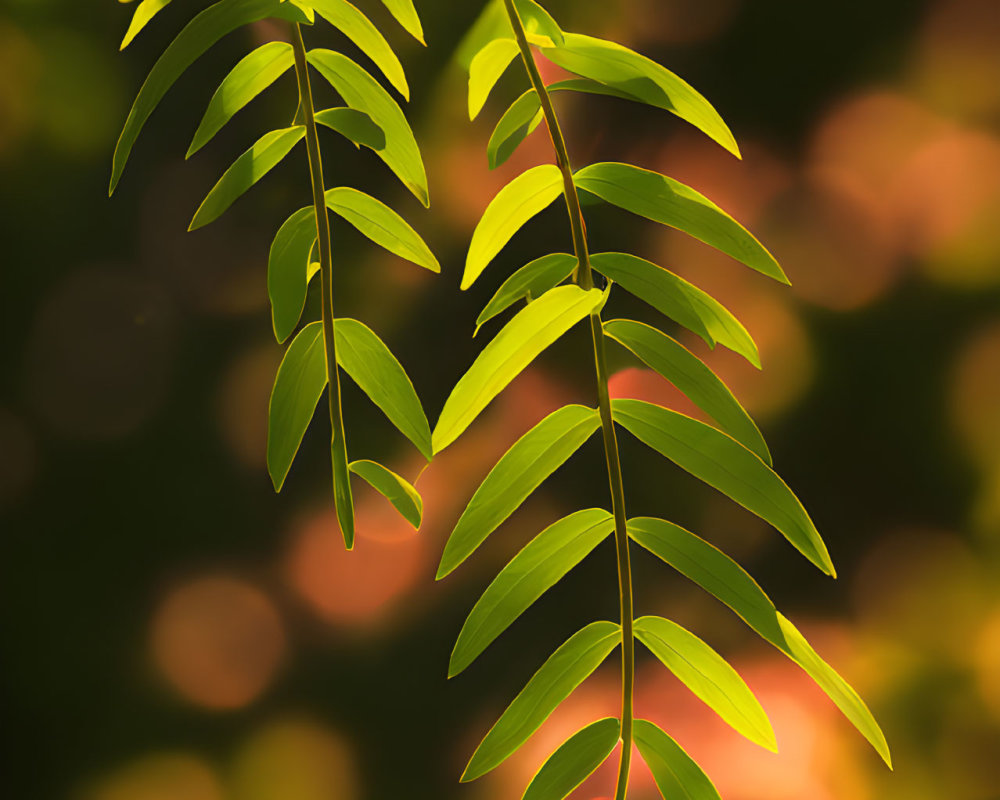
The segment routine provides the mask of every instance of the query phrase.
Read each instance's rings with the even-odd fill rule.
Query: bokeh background
[[[192,212],[225,167],[264,131],[292,119],[294,82],[288,76],[187,164],[181,157],[216,83],[249,47],[282,33],[265,24],[229,37],[193,68],[154,115],[113,200],[105,192],[115,138],[147,68],[198,3],[176,0],[124,55],[116,50],[132,9],[107,0],[3,0],[0,4],[0,621],[4,797],[38,800],[356,800],[384,798],[516,798],[543,757],[578,725],[617,709],[617,662],[611,658],[507,765],[471,786],[456,781],[478,739],[546,656],[582,623],[616,616],[614,552],[607,542],[459,677],[445,681],[448,653],[467,610],[503,561],[557,515],[604,500],[606,485],[595,439],[456,573],[437,585],[432,576],[445,536],[478,482],[508,444],[561,402],[594,402],[586,332],[575,332],[515,382],[464,437],[419,477],[427,508],[423,530],[413,534],[378,497],[358,487],[358,549],[345,555],[332,511],[321,413],[280,496],[274,496],[264,466],[267,397],[281,351],[271,336],[264,274],[269,240],[285,216],[310,200],[301,150],[208,230],[184,233]],[[707,194],[755,230],[782,261],[795,286],[782,288],[671,232],[592,206],[587,212],[595,249],[630,249],[681,273],[733,307],[762,346],[762,374],[722,351],[709,357],[769,436],[777,468],[803,499],[828,542],[842,579],[824,579],[766,526],[635,444],[624,443],[629,511],[671,517],[734,554],[869,701],[893,747],[897,771],[890,773],[810,681],[713,600],[645,554],[636,554],[637,612],[667,614],[700,633],[738,666],[771,715],[782,752],[776,757],[739,740],[648,657],[639,664],[637,710],[668,728],[704,765],[728,800],[995,800],[1000,797],[1000,93],[1000,4],[993,0],[890,0],[809,5],[789,0],[550,0],[564,28],[618,39],[658,59],[699,87],[729,121],[746,153],[741,164],[668,114],[607,98],[559,98],[575,163],[620,159],[668,172]],[[452,58],[482,2],[421,1],[429,50],[408,39],[373,1],[360,4],[387,29],[412,79],[411,113],[431,176],[432,214],[418,207],[374,158],[330,138],[325,144],[328,181],[364,187],[403,211],[443,261],[439,278],[375,250],[342,224],[335,225],[338,309],[378,329],[407,367],[432,418],[483,342],[470,339],[477,311],[504,277],[531,257],[571,246],[562,208],[540,215],[466,295],[457,290],[466,242],[489,197],[518,171],[552,157],[541,129],[495,174],[486,169],[485,144],[498,113],[525,85],[512,69],[475,125],[467,122],[463,75]],[[352,456],[380,458],[413,479],[423,463],[352,387],[346,397]],[[661,382],[615,351],[614,392],[677,404]],[[581,800],[608,796],[613,776],[604,768],[576,794]],[[634,800],[656,796],[642,765],[634,771]],[[309,42],[342,44],[330,28],[317,28]],[[621,297],[614,314],[645,313]]]

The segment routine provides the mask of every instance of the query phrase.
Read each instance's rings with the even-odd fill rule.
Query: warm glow
[[[160,753],[141,758],[118,769],[98,782],[82,796],[87,800],[223,800],[228,797],[214,769],[199,757],[181,753]]]

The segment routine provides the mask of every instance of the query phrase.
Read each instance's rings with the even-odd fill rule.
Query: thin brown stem
[[[624,800],[627,792],[632,747],[634,714],[633,703],[635,666],[634,651],[632,583],[621,463],[610,402],[604,332],[600,312],[590,315],[590,320],[602,432],[614,518],[622,637],[622,669],[621,756],[615,796],[617,800]],[[593,281],[585,224],[566,143],[549,94],[543,82],[513,0],[503,0],[531,83],[538,96],[546,124],[556,155],[557,164],[563,176],[565,197],[572,233],[574,250],[579,264],[573,278],[583,289],[592,289]]]

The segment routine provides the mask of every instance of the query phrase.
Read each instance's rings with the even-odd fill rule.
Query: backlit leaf
[[[225,35],[242,26],[269,17],[276,17],[294,22],[309,22],[302,10],[288,3],[282,3],[277,0],[221,0],[197,15],[177,36],[153,66],[133,104],[115,150],[109,194],[114,192],[135,142],[149,117],[167,92],[187,68]]]
[[[644,259],[625,253],[599,253],[590,257],[593,268],[632,294],[702,338],[712,347],[718,343],[740,354],[756,367],[760,367],[759,352],[751,336],[730,311],[709,295],[678,276]]]
[[[662,797],[666,800],[722,800],[711,781],[692,758],[669,736],[653,723],[638,718],[634,723],[633,736],[640,753],[650,770]]]
[[[535,299],[560,283],[572,274],[577,264],[576,257],[568,254],[558,253],[544,256],[531,262],[515,271],[501,286],[485,307],[477,319],[475,336],[482,325],[518,301],[527,297]]]
[[[349,466],[350,471],[360,476],[387,499],[406,520],[416,529],[420,527],[423,507],[420,495],[410,483],[391,470],[376,462],[368,460],[353,461]]]
[[[790,283],[775,259],[752,234],[716,205],[695,190],[667,176],[627,164],[606,162],[588,166],[577,172],[574,179],[579,188],[592,193],[606,202],[641,216],[682,231],[715,248],[757,271],[785,284]]]
[[[604,322],[605,333],[626,347],[645,363],[673,384],[701,409],[715,420],[723,430],[756,454],[770,466],[771,456],[759,429],[725,384],[699,359],[675,340],[656,329],[639,322],[621,319]]]
[[[353,549],[355,537],[353,496],[351,488],[349,463],[344,436],[338,436],[334,434],[331,444],[331,455],[333,470],[333,485],[336,513],[347,551]]]
[[[352,142],[357,146],[363,145],[375,151],[382,151],[386,145],[385,134],[366,113],[350,108],[338,107],[323,110],[315,114],[315,121],[339,133]]]
[[[425,43],[424,36],[420,20],[412,0],[382,0],[383,4],[404,29],[422,44]]]
[[[470,613],[459,635],[449,663],[449,677],[459,674],[490,644],[542,595],[574,567],[614,530],[614,519],[610,513],[602,509],[587,509],[573,514],[549,526],[524,547],[504,568],[485,591]]]
[[[553,412],[520,438],[500,459],[477,490],[458,521],[445,546],[436,578],[442,579],[464,561],[503,521],[507,519],[538,486],[567,460],[601,426],[598,410],[577,405],[570,405]]]
[[[317,238],[316,218],[313,207],[306,207],[296,212],[281,226],[271,246],[268,263],[268,291],[271,304],[273,329],[277,340],[283,343],[298,324],[305,304],[308,288],[310,255]]]
[[[486,267],[499,253],[516,232],[528,221],[552,203],[563,192],[563,180],[561,171],[553,163],[534,167],[526,171],[506,185],[491,202],[483,214],[474,232],[468,253],[461,288],[466,289],[472,285]]]
[[[380,32],[358,8],[345,0],[308,0],[309,4],[328,22],[342,32],[363,52],[367,55],[403,97],[409,100],[409,90],[403,68],[393,50]]]
[[[129,27],[120,46],[121,51],[125,49],[151,20],[155,15],[172,2],[172,0],[144,0],[137,5]]]
[[[679,466],[771,524],[797,549],[825,573],[835,577],[835,570],[824,543],[805,509],[783,480],[755,454],[727,435],[706,424],[665,408],[638,400],[619,399],[612,402],[614,419],[640,440]]]
[[[564,33],[550,14],[538,3],[533,0],[514,0],[514,4],[520,18],[529,42],[539,46],[560,46],[564,44]]]
[[[706,99],[679,77],[655,62],[617,43],[578,34],[567,33],[561,46],[542,49],[543,54],[550,60],[571,72],[616,88],[648,104],[667,110],[695,126],[734,155],[739,156],[739,149],[731,132],[717,112]]]
[[[508,707],[477,748],[462,777],[462,781],[471,781],[491,771],[517,750],[549,716],[607,657],[621,643],[621,630],[618,624],[606,621],[592,623],[576,633],[552,654]]]
[[[214,94],[194,136],[186,156],[188,158],[204,146],[237,113],[293,66],[294,58],[292,46],[285,42],[270,42],[256,49],[241,60],[226,77]]]
[[[379,156],[425,207],[429,205],[426,173],[415,137],[405,116],[397,103],[375,79],[348,57],[331,50],[316,49],[308,52],[308,60],[333,87],[348,106],[368,114],[376,125],[385,133],[385,147],[375,151]]]
[[[328,208],[349,222],[370,240],[400,257],[434,272],[440,272],[440,265],[423,240],[397,213],[380,201],[358,190],[348,187],[338,187],[327,191],[325,197]]]
[[[659,617],[645,616],[634,621],[635,636],[686,686],[728,724],[751,741],[774,752],[777,748],[773,730],[765,712],[749,688],[735,670],[720,656],[699,638],[674,622]]]
[[[620,735],[620,722],[614,718],[606,718],[590,724],[573,735],[550,756],[529,785],[521,800],[562,800],[567,796],[604,762],[617,743]]]
[[[472,60],[469,73],[468,104],[470,120],[474,120],[481,110],[495,85],[519,52],[517,43],[512,39],[495,39],[487,44]]]
[[[884,735],[865,704],[850,685],[818,655],[792,623],[777,611],[770,599],[753,579],[735,561],[701,538],[670,522],[652,518],[635,518],[628,521],[628,531],[631,538],[731,608],[748,626],[805,670],[891,767],[891,759]]]
[[[338,318],[335,324],[338,363],[394,425],[429,459],[431,454],[429,424],[415,390],[403,367],[377,335],[363,323],[350,318]]]
[[[295,126],[290,128],[273,131],[266,134],[234,162],[210,192],[197,211],[189,227],[193,231],[210,223],[219,217],[241,196],[278,164],[305,135],[305,126]]]
[[[507,385],[536,357],[580,321],[599,308],[606,298],[598,288],[586,291],[572,284],[552,289],[520,311],[481,352],[470,368],[458,382],[447,399],[433,434],[434,452],[440,452],[457,438]]]
[[[321,322],[314,322],[304,327],[287,349],[277,373],[269,404],[267,447],[267,465],[275,490],[280,491],[321,396],[327,385],[327,374]]]

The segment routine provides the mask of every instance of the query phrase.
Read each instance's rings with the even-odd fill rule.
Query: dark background
[[[319,414],[280,496],[273,493],[264,466],[267,398],[281,352],[271,336],[265,277],[268,242],[287,215],[310,200],[301,148],[211,228],[184,233],[195,207],[228,164],[266,130],[289,124],[295,84],[288,75],[187,164],[181,156],[219,79],[252,46],[282,33],[266,23],[226,38],[180,81],[149,122],[113,199],[106,190],[115,138],[147,69],[198,4],[177,0],[122,55],[116,52],[132,8],[107,0],[1,0],[0,12],[0,627],[4,742],[0,784],[6,797],[108,800],[322,800],[516,797],[546,754],[583,722],[617,711],[616,665],[613,659],[502,769],[471,786],[456,781],[476,742],[544,658],[582,623],[617,614],[613,550],[607,542],[459,677],[445,681],[448,654],[467,611],[504,560],[546,523],[585,504],[605,504],[606,485],[595,439],[449,580],[432,582],[445,535],[493,460],[523,431],[563,401],[594,402],[587,337],[576,330],[526,373],[419,481],[428,512],[417,535],[358,486],[359,546],[344,554],[332,512],[323,415]],[[630,249],[675,270],[725,301],[760,342],[765,370],[759,374],[722,352],[709,359],[761,423],[781,473],[805,503],[829,545],[842,579],[824,579],[773,532],[632,442],[622,444],[630,514],[668,515],[736,556],[869,702],[893,747],[897,770],[890,774],[820,692],[711,600],[642,553],[635,556],[637,612],[670,615],[701,634],[738,667],[772,716],[782,755],[759,752],[716,721],[646,657],[639,666],[638,713],[660,721],[700,760],[729,800],[997,799],[1000,729],[1000,6],[993,0],[891,0],[813,5],[777,0],[642,0],[549,3],[564,28],[620,40],[675,69],[709,98],[733,128],[746,157],[738,163],[667,113],[606,98],[558,99],[575,163],[621,159],[667,172],[701,190],[757,232],[781,260],[795,287],[774,286],[703,247],[607,209],[587,208],[593,249]],[[506,275],[530,258],[571,245],[563,210],[555,206],[532,222],[468,294],[457,291],[466,246],[477,217],[500,185],[552,154],[541,130],[496,174],[486,169],[485,142],[504,104],[526,87],[512,68],[475,124],[467,123],[464,75],[451,59],[481,4],[418,0],[429,49],[420,48],[373,2],[358,3],[387,33],[409,73],[412,120],[431,176],[432,212],[424,211],[371,155],[325,138],[327,183],[359,186],[393,205],[424,235],[444,267],[440,278],[377,251],[340,222],[334,227],[338,311],[370,323],[406,365],[431,419],[495,325],[471,340],[476,313]],[[351,385],[344,400],[353,457],[375,457],[415,479],[422,461]],[[674,403],[661,384],[614,351],[614,392]],[[607,797],[613,776],[602,770],[574,796]],[[318,24],[308,42],[340,48],[340,36]],[[634,797],[656,793],[642,766],[635,768]],[[649,315],[637,303],[619,296],[612,315]]]

